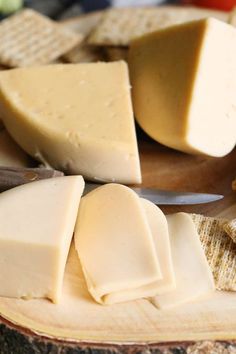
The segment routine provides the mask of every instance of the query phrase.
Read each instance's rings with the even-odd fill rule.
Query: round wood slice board
[[[33,300],[29,301],[5,298],[0,298],[0,312],[1,316],[0,335],[0,354],[11,353],[78,353],[82,351],[117,352],[131,351],[132,353],[154,351],[167,353],[211,353],[215,352],[230,353],[236,352],[236,293],[216,292],[213,298],[187,304],[171,310],[159,311],[147,300],[134,301],[110,306],[103,306],[95,303],[87,291],[78,258],[72,245],[67,265],[62,299],[60,304],[56,305],[46,300]],[[148,187],[199,192],[220,193],[225,195],[225,199],[210,204],[180,207],[176,206],[162,208],[165,213],[170,213],[180,211],[191,212],[214,216],[222,215],[229,218],[236,217],[236,193],[232,191],[231,184],[236,174],[236,149],[226,157],[218,159],[187,155],[161,146],[138,131],[139,145],[143,177],[143,186]]]
[[[66,268],[62,300],[60,304],[56,305],[46,300],[33,300],[29,301],[5,298],[0,298],[0,354],[37,354],[41,353],[60,354],[95,353],[152,353],[179,354],[236,353],[236,293],[216,292],[214,297],[197,302],[187,304],[171,310],[161,311],[157,309],[146,299],[109,306],[103,306],[95,303],[90,296],[86,288],[78,258],[72,245]],[[224,158],[208,158],[201,156],[193,156],[169,149],[154,142],[138,129],[138,137],[143,179],[142,186],[169,190],[214,193],[225,195],[223,200],[208,204],[189,206],[175,206],[161,207],[166,214],[181,211],[193,213],[199,213],[209,216],[219,216],[231,219],[236,217],[236,192],[232,191],[231,184],[236,175],[236,149]],[[76,19],[69,23],[76,28]]]

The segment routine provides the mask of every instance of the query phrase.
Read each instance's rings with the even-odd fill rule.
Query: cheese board
[[[15,349],[14,353],[76,353],[82,351],[108,353],[129,351],[133,353],[148,351],[165,353],[167,349],[179,353],[191,352],[205,348],[209,353],[215,350],[229,350],[225,353],[233,353],[236,349],[236,298],[235,293],[217,292],[213,299],[188,304],[174,310],[158,311],[148,300],[142,300],[104,307],[94,303],[87,292],[82,279],[82,274],[75,256],[75,251],[72,246],[66,271],[64,289],[65,295],[64,304],[55,305],[46,300],[32,300],[29,309],[27,304],[23,305],[20,300],[12,299],[0,299],[1,324],[0,329],[0,346],[2,354],[9,353],[17,344],[21,351]],[[190,206],[166,206],[161,208],[166,214],[180,211],[199,213],[211,216],[222,216],[230,219],[236,217],[236,196],[231,186],[236,170],[236,149],[227,156],[219,159],[202,157],[194,157],[159,145],[139,131],[139,146],[143,178],[142,186],[176,190],[182,190],[199,192],[220,193],[224,195],[224,199],[210,204]]]
[[[192,302],[170,310],[160,311],[148,300],[144,299],[110,306],[102,306],[94,302],[87,289],[79,261],[72,243],[66,267],[63,289],[63,300],[58,304],[54,304],[45,299],[35,299],[28,302],[20,299],[0,298],[0,354],[56,353],[60,354],[79,353],[119,353],[123,352],[138,353],[221,353],[236,353],[236,296],[234,292],[216,292],[214,296],[197,302]],[[232,190],[232,182],[236,176],[236,149],[223,158],[216,158],[201,156],[194,156],[170,149],[159,144],[150,138],[137,126],[138,143],[143,181],[140,187],[178,191],[221,194],[225,197],[217,202],[188,206],[161,206],[162,211],[166,214],[175,213],[180,211],[230,219],[236,218],[236,192]],[[76,28],[76,19],[68,22]]]

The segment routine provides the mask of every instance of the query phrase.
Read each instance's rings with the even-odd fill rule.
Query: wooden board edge
[[[226,341],[193,341],[171,342],[149,343],[112,343],[80,342],[65,341],[44,336],[39,335],[27,329],[18,326],[1,317],[0,318],[0,354],[7,354],[11,353],[18,354],[38,354],[42,353],[65,354],[77,354],[81,353],[86,354],[119,354],[123,353],[136,354],[149,354],[153,353],[164,354],[169,353],[180,354],[199,353],[205,352],[206,353],[214,352],[216,353],[220,352],[229,353],[236,351],[236,340]]]

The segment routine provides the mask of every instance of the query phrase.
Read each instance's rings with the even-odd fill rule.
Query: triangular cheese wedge
[[[118,184],[107,184],[91,192],[82,198],[75,230],[75,244],[81,263],[86,280],[89,292],[98,303],[105,304],[111,304],[155,295],[157,290],[156,285],[157,280],[162,278],[158,260],[156,253],[151,231],[149,227],[145,212],[136,193],[129,188]]]
[[[172,256],[176,282],[176,289],[151,299],[152,303],[159,308],[163,309],[172,307],[201,298],[211,295],[215,289],[213,276],[205,255],[194,223],[191,217],[185,213],[177,213],[167,217],[171,246]]]
[[[0,115],[7,129],[11,135],[23,149],[35,158],[52,167],[63,170],[71,174],[80,174],[89,179],[105,181],[116,181],[124,183],[141,183],[141,177],[130,91],[127,63],[121,62],[109,63],[70,64],[37,67],[21,68],[0,73]]]
[[[58,302],[60,298],[65,266],[76,220],[80,199],[84,186],[84,182],[82,176],[69,176],[48,179],[30,183],[10,190],[0,194],[0,285],[0,296],[13,297],[35,298],[44,297],[51,299],[54,302]]]

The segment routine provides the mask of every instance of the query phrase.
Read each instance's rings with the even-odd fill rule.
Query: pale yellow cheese
[[[82,176],[68,176],[48,179],[30,183],[4,192],[0,196],[0,296],[20,298],[48,298],[57,303],[60,299],[65,266],[76,220],[80,199],[84,186],[84,182]]]
[[[124,183],[141,183],[141,175],[130,93],[130,88],[127,65],[124,61],[112,63],[66,64],[10,70],[0,73],[0,114],[7,129],[21,147],[35,158],[55,168],[63,170],[71,174],[80,174],[89,179],[107,181],[118,181]]]
[[[166,218],[162,211],[153,203],[145,199],[141,198],[141,204],[145,211],[150,229],[151,229],[152,235],[154,241],[156,253],[160,264],[161,273],[163,278],[157,281],[155,285],[156,287],[156,295],[160,295],[164,293],[172,290],[176,288],[174,271],[173,266],[171,251],[169,235],[168,226]]]
[[[189,215],[185,213],[179,213],[167,216],[173,262],[176,284],[176,289],[162,295],[154,297],[151,300],[153,304],[159,308],[163,309],[172,307],[212,295],[215,288],[213,276],[205,255],[201,245],[200,239],[193,221]]]
[[[148,223],[144,209],[137,194],[127,187],[116,184],[107,184],[91,192],[82,198],[79,210],[75,231],[75,244],[81,263],[86,280],[89,292],[98,303],[105,304],[110,304],[144,297],[153,296],[157,290],[157,281],[162,277],[153,239]]]
[[[18,146],[10,136],[5,129],[1,130],[0,128],[0,168],[1,166],[12,167],[30,167],[30,164],[31,165],[29,156]]]
[[[171,27],[140,37],[132,42],[129,55],[129,65],[133,90],[133,101],[135,115],[140,126],[153,138],[164,145],[190,153],[199,153],[214,156],[224,156],[232,150],[236,142],[236,45],[236,29],[229,25],[214,19],[209,18]]]

